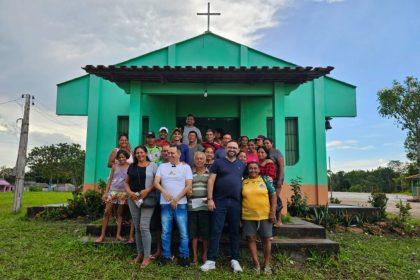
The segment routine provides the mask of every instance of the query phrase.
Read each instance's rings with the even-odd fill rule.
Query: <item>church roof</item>
[[[266,66],[260,67],[255,66],[247,67],[236,67],[232,66],[228,67],[220,66],[216,67],[212,66],[202,67],[204,66],[187,66],[183,67],[179,66],[155,66],[151,67],[147,66],[116,66],[112,65],[108,66],[100,65],[96,66],[88,65],[83,68],[88,74],[93,74],[109,81],[117,83],[133,81],[153,82],[168,83],[166,82],[181,83],[269,83],[277,82],[289,84],[299,84],[307,82],[328,74],[335,68],[331,66],[325,67],[280,67],[276,66],[270,67]]]

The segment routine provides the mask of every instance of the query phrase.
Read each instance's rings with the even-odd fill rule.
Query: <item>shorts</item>
[[[210,226],[211,220],[210,222],[211,215],[210,217],[210,212],[205,210],[201,210],[199,211],[188,211],[188,218],[189,236],[191,239],[200,238],[208,240],[210,235]]]
[[[257,232],[259,233],[260,237],[264,238],[268,238],[273,236],[273,225],[271,221],[269,220],[262,220],[258,221],[244,220],[242,223],[242,232],[244,237],[251,236],[256,236]]]
[[[116,204],[123,205],[127,204],[127,196],[126,192],[122,191],[109,191],[108,194],[107,201],[105,202]]]

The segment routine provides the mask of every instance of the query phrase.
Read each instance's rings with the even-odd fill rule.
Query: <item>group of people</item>
[[[284,162],[282,154],[274,148],[272,140],[261,135],[252,140],[243,135],[238,141],[232,140],[231,133],[224,133],[219,140],[213,129],[208,129],[203,140],[200,130],[194,126],[194,116],[188,115],[183,129],[176,128],[172,130],[170,140],[167,139],[169,131],[166,127],[160,127],[158,139],[152,131],[146,133],[146,144],[131,151],[127,136],[123,135],[119,137],[119,147],[113,150],[109,158],[108,165],[111,170],[104,196],[106,205],[102,227],[102,233],[96,242],[102,242],[105,238],[105,230],[114,205],[117,204],[117,240],[123,240],[121,232],[123,205],[128,204],[132,219],[137,250],[137,255],[132,263],[141,263],[141,267],[149,266],[153,258],[159,258],[159,265],[171,263],[174,259],[171,249],[173,224],[176,223],[180,239],[178,264],[185,267],[190,265],[190,240],[192,251],[192,263],[197,264],[202,261],[200,269],[204,271],[215,270],[221,236],[226,222],[228,225],[231,266],[234,272],[243,272],[239,260],[241,232],[247,240],[255,271],[259,273],[271,274],[270,259],[273,228],[281,226],[281,210],[282,206],[280,195],[284,177]],[[152,256],[151,249],[152,239],[150,230],[152,226],[160,233],[156,240],[157,250]],[[264,260],[260,266],[257,250],[257,233],[259,234],[263,247]],[[198,252],[199,240],[202,244],[202,252],[200,258]]]

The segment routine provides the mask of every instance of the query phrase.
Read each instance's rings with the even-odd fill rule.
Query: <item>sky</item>
[[[211,2],[212,11],[222,14],[211,18],[211,31],[222,36],[301,66],[335,66],[330,76],[357,86],[357,118],[334,118],[331,122],[333,129],[327,131],[327,151],[333,171],[377,168],[392,160],[406,161],[404,147],[405,133],[395,125],[394,121],[380,117],[377,112],[377,92],[381,89],[392,86],[394,80],[403,81],[408,74],[420,78],[420,1],[414,0],[242,0],[238,1],[219,0]],[[16,161],[19,142],[20,124],[17,120],[23,116],[23,103],[22,94],[29,93],[35,97],[34,106],[31,106],[28,151],[33,147],[64,142],[77,143],[85,147],[87,117],[56,116],[55,111],[57,84],[85,74],[81,67],[87,65],[114,64],[201,34],[206,30],[207,18],[195,14],[207,10],[207,1],[185,0],[164,1],[160,0],[76,0],[68,1],[46,0],[0,0],[0,166],[14,167]]]

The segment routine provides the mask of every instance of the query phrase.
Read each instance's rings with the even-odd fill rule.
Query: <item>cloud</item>
[[[327,142],[326,146],[328,150],[341,150],[345,149],[362,150],[369,150],[374,148],[375,147],[371,145],[363,146],[358,146],[358,141],[354,140],[333,140],[328,142]]]
[[[114,64],[203,33],[207,28],[207,18],[195,13],[207,11],[207,2],[196,0],[144,0],[140,1],[130,0],[114,1],[110,0],[38,1],[15,0],[17,1],[0,1],[0,54],[2,65],[0,69],[0,96],[6,100],[18,98],[23,92],[35,95],[35,106],[31,108],[29,135],[29,147],[51,144],[65,141],[78,143],[85,147],[86,131],[86,117],[55,117],[56,84],[85,74],[81,67],[90,64]],[[280,12],[294,4],[294,0],[216,0],[211,2],[211,10],[222,14],[211,18],[211,31],[220,35],[247,45],[255,46],[261,38],[261,30],[281,25]],[[0,116],[0,164],[14,165],[17,154],[20,126],[15,120],[22,117],[22,106],[13,102],[2,106]],[[44,106],[38,107],[41,102]]]
[[[363,170],[370,170],[375,169],[379,167],[384,167],[388,164],[389,160],[386,160],[382,158],[378,158],[376,159],[370,159],[354,160],[332,161],[331,166],[332,171],[335,172],[342,171]]]
[[[9,117],[8,119],[6,116],[0,115],[0,133],[4,133],[17,136],[20,132],[20,128],[17,124],[17,122],[12,122]]]
[[[29,141],[27,141],[31,144],[29,145],[31,148],[39,146],[56,144],[61,143],[74,143],[75,139],[72,138],[67,135],[60,133],[50,133],[36,132],[32,132],[29,136]]]

